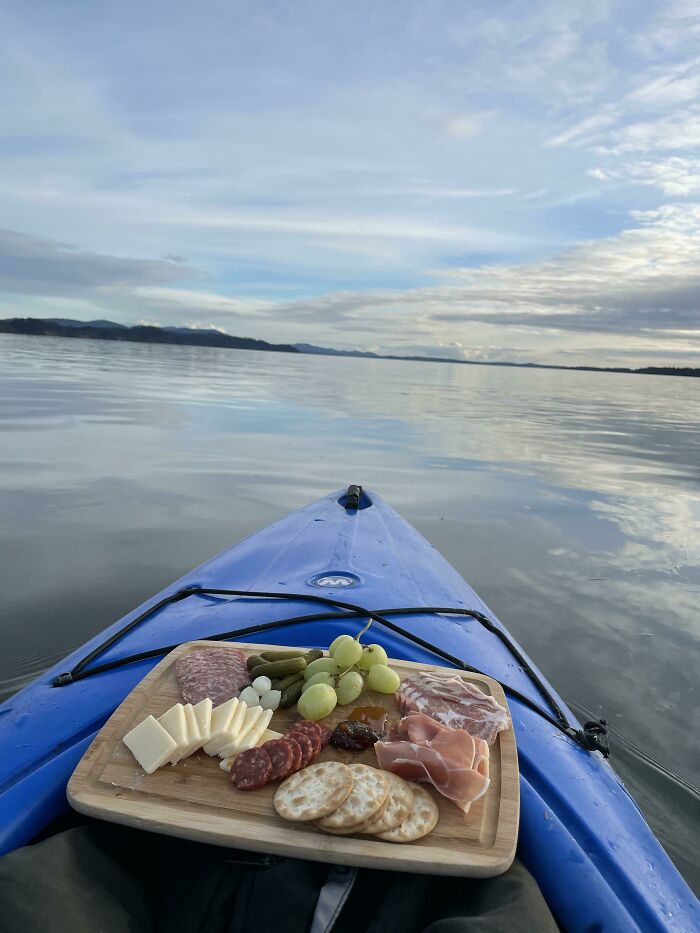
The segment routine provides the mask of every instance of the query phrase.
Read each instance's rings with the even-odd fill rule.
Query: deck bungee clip
[[[587,752],[600,752],[606,759],[610,754],[607,721],[603,719],[587,721],[581,730],[573,726],[555,699],[524,656],[506,634],[490,619],[478,610],[450,607],[412,607],[371,610],[355,604],[319,595],[214,588],[192,585],[184,587],[160,600],[112,635],[77,663],[70,672],[61,673],[52,682],[52,687],[63,687],[86,678],[133,663],[166,654],[178,647],[178,643],[138,653],[91,667],[87,666],[135,628],[166,606],[196,595],[265,599],[279,599],[308,601],[335,608],[334,612],[317,613],[276,620],[226,632],[203,636],[197,640],[221,641],[234,639],[281,627],[336,618],[367,618],[414,643],[460,669],[473,673],[491,676],[398,625],[386,617],[430,613],[467,616],[478,622],[503,643],[552,710],[552,715],[524,694],[499,680],[505,692],[543,718]],[[362,492],[359,487],[357,502]]]

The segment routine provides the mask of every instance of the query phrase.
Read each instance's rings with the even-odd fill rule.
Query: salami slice
[[[300,744],[291,736],[284,736],[284,740],[291,748],[293,755],[293,759],[290,773],[294,773],[300,769],[302,765],[302,760],[303,756]]]
[[[239,694],[241,690],[251,682],[244,655],[238,650],[231,648],[213,648],[193,651],[178,658],[175,666],[177,679],[184,702],[194,705],[207,697],[211,698],[213,705],[217,706]]]
[[[296,726],[294,726],[288,734],[296,738],[301,735],[301,736],[306,738],[311,742],[313,751],[312,752],[313,757],[316,757],[320,752],[322,748],[322,743],[320,730],[303,729]]]
[[[300,767],[303,768],[310,764],[314,757],[314,744],[309,735],[303,732],[297,732],[295,733],[290,733],[289,737],[294,739],[301,748],[302,758]]]
[[[294,758],[294,754],[290,745],[283,738],[267,741],[262,747],[271,759],[272,770],[268,781],[276,781],[285,777],[290,773]]]
[[[256,747],[241,752],[235,759],[231,771],[231,781],[239,790],[256,790],[264,786],[270,779],[272,771],[272,761],[264,748]]]
[[[322,732],[324,727],[319,723],[309,720],[301,720],[292,724],[290,731],[297,730],[305,731],[311,734],[316,734],[320,735]]]
[[[321,748],[325,747],[329,742],[332,734],[332,730],[326,726],[321,726],[322,731],[321,740]]]

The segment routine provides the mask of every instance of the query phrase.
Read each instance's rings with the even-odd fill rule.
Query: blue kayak
[[[396,658],[444,664],[446,656],[482,671],[506,685],[518,748],[521,779],[521,818],[518,855],[534,876],[561,927],[573,931],[700,931],[700,905],[667,856],[617,775],[597,748],[595,729],[587,732],[470,586],[417,531],[373,493],[354,487],[323,498],[242,541],[179,580],[71,654],[0,707],[0,854],[26,844],[66,810],[65,786],[75,766],[98,731],[118,705],[172,645],[220,634],[276,644],[325,647],[341,632],[361,629],[368,616],[312,601],[314,597],[363,607],[385,616],[391,627],[374,621],[370,636]],[[271,594],[248,598],[200,591],[219,589]],[[471,611],[472,615],[433,611],[437,608]],[[274,621],[297,619],[277,627]],[[409,607],[410,613],[390,612]]]

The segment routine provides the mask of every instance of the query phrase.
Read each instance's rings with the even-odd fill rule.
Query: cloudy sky
[[[697,1],[536,0],[461,3],[456,0],[317,0],[222,0],[100,3],[11,0],[0,7],[0,314],[218,326],[233,334],[341,347],[506,360],[636,365],[663,362],[700,365],[700,6]]]

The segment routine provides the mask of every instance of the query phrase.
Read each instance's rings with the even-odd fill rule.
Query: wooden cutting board
[[[439,821],[432,833],[415,843],[393,844],[369,837],[328,835],[309,824],[285,822],[273,811],[272,799],[278,783],[253,792],[237,791],[219,765],[219,760],[199,752],[174,766],[168,765],[147,776],[121,741],[123,736],[149,714],[158,717],[181,698],[175,676],[175,659],[192,650],[226,647],[220,643],[197,641],[181,645],[161,661],[126,698],[103,727],[79,763],[67,786],[68,800],[75,809],[88,815],[139,828],[228,847],[333,863],[421,873],[489,877],[505,872],[513,861],[517,840],[519,813],[519,778],[516,747],[512,728],[500,733],[490,751],[490,789],[465,814],[426,783],[440,809]],[[349,707],[339,707],[323,722],[332,727],[358,705],[385,706],[390,720],[401,718],[394,697],[366,691]],[[326,747],[316,760],[360,761],[377,767],[374,749],[358,754]],[[448,670],[470,681],[508,707],[502,687],[489,677]],[[445,672],[446,668],[390,659],[390,663],[403,680],[421,671]],[[269,728],[282,732],[298,717],[295,708],[275,711]],[[229,646],[248,655],[284,647],[237,642]]]

